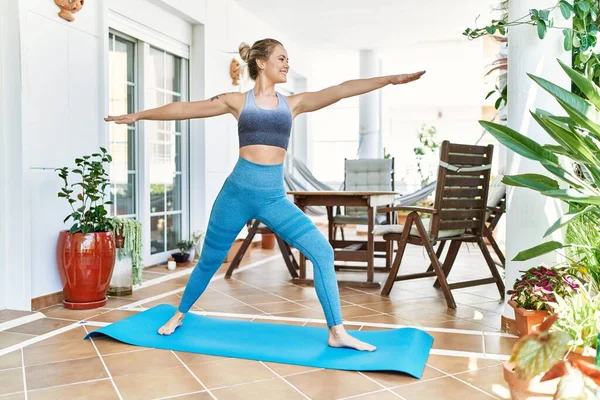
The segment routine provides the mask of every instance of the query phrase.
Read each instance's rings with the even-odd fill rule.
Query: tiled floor
[[[502,308],[496,286],[490,285],[453,291],[459,308],[447,309],[440,291],[432,287],[433,279],[423,279],[396,283],[389,298],[380,297],[379,290],[340,287],[342,311],[348,329],[361,330],[388,329],[400,326],[416,326],[429,332],[436,340],[421,381],[399,373],[339,371],[136,347],[105,338],[83,341],[84,334],[102,325],[116,321],[160,303],[178,305],[191,267],[178,268],[174,273],[160,266],[144,270],[144,285],[127,298],[110,298],[104,309],[72,311],[56,305],[40,311],[43,315],[28,312],[0,311],[0,400],[27,399],[147,399],[166,398],[189,399],[399,399],[510,399],[502,374],[502,363],[507,357],[516,338],[499,332]],[[192,311],[219,317],[300,325],[325,326],[323,315],[313,287],[293,285],[277,251],[254,249],[250,257],[229,281],[222,279],[228,264],[222,266],[204,294],[193,307]],[[486,268],[479,250],[470,247],[461,249],[451,280],[487,277]],[[421,271],[427,266],[422,250],[409,246],[401,272]],[[363,273],[337,272],[346,280],[365,278]],[[384,282],[386,274],[376,274],[376,280]],[[30,318],[31,322],[18,324],[19,319]]]

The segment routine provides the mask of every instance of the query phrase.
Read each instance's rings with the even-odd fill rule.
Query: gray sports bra
[[[238,120],[239,148],[249,145],[268,145],[280,147],[287,150],[292,126],[292,117],[287,100],[284,96],[276,92],[278,100],[277,108],[269,109],[260,108],[256,103],[253,89],[246,93],[246,101]]]

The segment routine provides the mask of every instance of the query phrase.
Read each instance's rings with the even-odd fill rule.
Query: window
[[[111,189],[110,193],[113,204],[111,208],[111,215],[133,218],[137,218],[136,191],[137,180],[136,155],[136,124],[120,125],[114,124],[109,124],[110,134],[110,141],[109,152],[113,158],[110,168]],[[109,33],[109,115],[120,115],[135,112],[136,108],[136,72],[135,60],[136,42]]]
[[[138,219],[144,225],[144,261],[150,264],[163,261],[168,251],[177,249],[177,242],[188,235],[189,219],[188,207],[189,191],[187,180],[188,156],[188,121],[150,121],[144,120],[135,124],[125,125],[110,124],[110,154],[114,157],[111,166],[111,215]],[[112,116],[136,112],[141,108],[149,109],[188,99],[188,60],[145,42],[112,30],[109,35],[109,112]]]

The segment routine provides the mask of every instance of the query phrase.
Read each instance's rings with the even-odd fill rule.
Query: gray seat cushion
[[[373,231],[373,235],[378,236],[382,236],[388,233],[402,233],[404,230],[404,226],[397,224],[390,225],[381,225],[376,227]],[[456,236],[462,235],[465,231],[464,229],[457,229],[451,230],[439,231],[438,236],[440,238],[450,238]],[[430,231],[430,218],[422,218],[423,224],[428,235],[429,235]],[[417,228],[414,223],[411,227],[410,236],[419,236]]]

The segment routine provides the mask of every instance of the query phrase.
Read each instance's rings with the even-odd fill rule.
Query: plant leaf
[[[570,245],[563,245],[562,243],[555,241],[549,241],[551,242],[546,242],[523,251],[519,252],[516,257],[514,257],[512,261],[524,261],[540,256],[565,247],[570,247]]]
[[[563,357],[567,350],[567,345],[571,339],[570,335],[562,331],[555,331],[551,332],[542,332],[536,337],[529,337],[520,347],[516,359],[516,365],[515,370],[521,379],[530,379],[543,372],[548,370]]]
[[[592,210],[597,209],[597,207],[591,205],[582,210],[569,212],[561,216],[545,233],[544,238],[548,236],[568,223],[575,218]]]
[[[560,189],[557,181],[554,180],[546,176],[538,174],[522,174],[520,175],[504,176],[502,182],[508,185],[529,188],[537,191],[554,190]]]
[[[598,109],[600,109],[600,89],[590,80],[583,75],[564,63],[560,60],[557,60],[563,69],[571,79],[576,86],[580,89],[594,106]]]
[[[540,192],[544,195],[550,197],[557,198],[562,200],[575,202],[585,204],[591,204],[600,205],[600,196],[595,196],[587,194],[575,189],[563,189],[561,190],[551,190]]]

